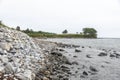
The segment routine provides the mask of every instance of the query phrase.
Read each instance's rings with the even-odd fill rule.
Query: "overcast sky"
[[[57,33],[61,33],[64,29],[67,29],[69,33],[72,33],[81,32],[82,28],[87,27],[91,27],[95,28],[98,32],[98,36],[101,37],[109,37],[120,38],[120,0],[0,0],[0,20],[4,21],[2,22],[12,27],[20,26],[22,29],[31,28],[34,30],[39,30]]]

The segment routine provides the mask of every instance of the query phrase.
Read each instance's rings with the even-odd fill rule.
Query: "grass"
[[[49,34],[46,34],[42,33],[44,34],[40,33],[26,33],[30,36],[33,37],[46,38],[46,37],[49,38],[84,38],[84,36],[80,34],[51,34],[47,33]]]

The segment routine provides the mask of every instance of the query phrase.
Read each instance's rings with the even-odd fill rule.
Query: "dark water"
[[[57,38],[53,38],[51,39],[47,39],[47,40],[55,42],[60,42],[68,44],[74,44],[84,46],[90,46],[96,48],[103,49],[103,48],[107,49],[111,49],[120,50],[120,39],[72,39],[74,38],[70,39],[65,38],[61,39]]]

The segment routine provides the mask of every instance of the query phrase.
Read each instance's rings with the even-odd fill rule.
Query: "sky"
[[[67,29],[69,33],[72,33],[81,32],[83,27],[84,28],[86,27],[95,28],[98,32],[98,37],[118,38],[120,38],[120,0],[0,0],[0,20],[5,24],[12,27],[20,26],[22,30],[23,29],[30,28],[34,30],[39,31],[39,30],[57,33],[61,33],[63,30]]]

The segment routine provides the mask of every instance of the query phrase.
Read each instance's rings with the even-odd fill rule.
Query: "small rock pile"
[[[0,26],[0,80],[33,80],[35,79],[35,75],[39,70],[41,68],[44,66],[45,56],[39,46],[34,43],[32,39],[33,38],[31,38],[25,34],[19,31],[13,30],[6,27],[4,27]]]

